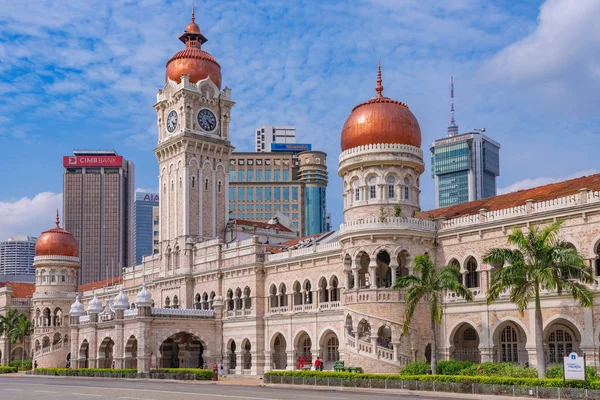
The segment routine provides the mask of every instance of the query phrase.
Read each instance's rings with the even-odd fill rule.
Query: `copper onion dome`
[[[37,239],[35,247],[35,256],[63,256],[78,257],[78,243],[71,233],[59,227],[60,220],[59,222],[58,210],[57,209],[56,223],[55,227],[42,233],[40,237]]]
[[[390,99],[382,95],[383,90],[380,65],[378,65],[378,76],[376,90],[377,96],[354,107],[343,128],[341,138],[341,146],[343,151],[359,146],[373,144],[405,144],[421,148],[421,131],[417,120],[405,103]]]
[[[178,52],[166,63],[166,80],[171,80],[180,83],[182,75],[189,75],[190,82],[195,83],[210,76],[211,81],[220,89],[221,87],[221,67],[213,57],[207,52],[201,50],[201,45],[207,41],[206,37],[202,34],[199,27],[195,22],[194,10],[192,8],[192,22],[187,26],[185,32],[178,38],[186,45],[185,49]]]

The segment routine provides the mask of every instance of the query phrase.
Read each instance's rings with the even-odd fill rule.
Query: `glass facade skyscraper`
[[[432,175],[435,182],[435,207],[439,208],[484,198],[496,196],[496,178],[499,174],[499,154],[500,144],[479,132],[471,132],[438,140],[433,143],[431,147]]]
[[[143,256],[148,256],[153,254],[153,241],[158,239],[158,230],[154,229],[153,220],[153,207],[159,206],[159,195],[156,193],[145,193],[137,192],[135,196],[134,209],[134,257],[136,266],[141,264]]]
[[[13,236],[4,241],[0,241],[0,281],[21,282],[35,282],[35,270],[33,266],[33,262],[35,255],[35,250],[36,238],[27,236]]]
[[[328,180],[328,175],[326,167],[326,153],[318,151],[305,151],[298,154],[299,166],[299,178],[305,185],[304,207],[305,211],[305,235],[309,236],[327,231],[326,191]]]

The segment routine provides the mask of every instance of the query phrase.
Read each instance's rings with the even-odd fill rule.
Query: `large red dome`
[[[59,227],[58,212],[57,213],[57,218],[55,227],[42,233],[40,237],[37,239],[35,247],[35,256],[63,256],[78,257],[78,243],[71,233]]]
[[[202,44],[208,40],[202,34],[199,27],[195,22],[194,12],[192,10],[192,22],[187,26],[185,31],[179,38],[182,42],[186,44],[186,48],[176,53],[166,64],[166,80],[171,80],[180,83],[182,75],[189,75],[190,82],[195,83],[209,77],[214,84],[220,89],[221,87],[221,68],[217,61],[207,52],[201,49]]]
[[[405,103],[393,100],[382,95],[383,88],[381,78],[381,72],[379,68],[378,77],[377,96],[364,103],[355,106],[343,127],[341,138],[341,146],[343,151],[359,146],[374,144],[405,144],[420,148],[421,144],[421,133],[418,121]]]

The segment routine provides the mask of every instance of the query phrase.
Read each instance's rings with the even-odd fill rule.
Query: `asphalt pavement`
[[[312,390],[308,388],[291,388],[267,387],[256,385],[216,384],[212,382],[184,382],[98,378],[52,377],[30,376],[13,376],[9,377],[0,375],[0,400],[18,400],[41,399],[45,400],[74,399],[92,400],[96,399],[149,400],[234,400],[311,400],[315,399],[352,400],[366,399],[389,400],[433,400],[453,398],[457,399],[478,398],[467,395],[452,394],[411,393],[360,391]]]

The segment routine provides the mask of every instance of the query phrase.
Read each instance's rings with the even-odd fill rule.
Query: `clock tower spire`
[[[157,94],[157,100],[154,108],[157,114],[158,142],[155,152],[159,165],[160,204],[159,209],[161,254],[166,257],[166,270],[175,273],[183,273],[182,268],[191,268],[193,243],[224,236],[228,215],[229,159],[233,149],[229,137],[230,112],[235,103],[231,100],[231,91],[228,87],[221,90],[221,67],[213,57],[200,47],[208,41],[196,23],[192,10],[192,19],[179,39],[187,46],[168,61],[166,67],[166,84]]]

